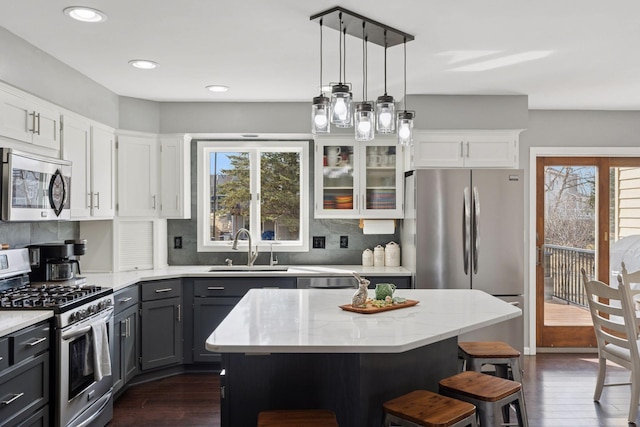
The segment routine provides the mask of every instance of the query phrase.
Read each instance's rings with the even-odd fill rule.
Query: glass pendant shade
[[[397,129],[398,127],[398,143],[402,145],[406,145],[410,144],[413,140],[413,130],[414,112],[410,111],[402,111],[398,113],[397,121],[398,119]]]
[[[355,114],[355,139],[358,141],[370,141],[374,139],[375,119],[374,109],[372,103],[366,102],[356,103]]]
[[[384,95],[379,97],[378,97],[376,105],[376,132],[383,134],[395,133],[395,108],[394,99],[392,96]]]
[[[340,128],[347,128],[352,126],[352,96],[350,92],[350,87],[347,85],[339,83],[339,84],[332,86],[331,107],[331,123]]]
[[[330,102],[329,98],[323,95],[313,98],[312,111],[312,133],[317,134],[330,133]]]

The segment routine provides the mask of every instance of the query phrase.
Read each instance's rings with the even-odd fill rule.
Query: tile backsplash
[[[54,242],[62,242],[67,239],[77,239],[79,236],[79,223],[72,221],[45,221],[41,222],[0,222],[0,243],[4,243],[9,244],[10,248],[18,248],[25,247],[31,244]]]

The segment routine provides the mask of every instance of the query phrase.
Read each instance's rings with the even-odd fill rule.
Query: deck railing
[[[566,301],[567,303],[587,307],[588,303],[581,276],[581,269],[584,268],[588,276],[593,276],[595,271],[595,251],[575,248],[552,245],[545,245],[545,281],[550,280],[553,286],[552,295],[554,297]]]

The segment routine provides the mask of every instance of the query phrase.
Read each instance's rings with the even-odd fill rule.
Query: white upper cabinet
[[[103,219],[114,218],[114,204],[115,138],[113,129],[93,122],[83,117],[71,114],[65,114],[63,118],[62,147],[62,158],[72,161],[71,214],[72,219]]]
[[[518,168],[518,147],[520,130],[479,130],[475,131],[414,131],[414,141],[406,170],[420,168],[456,167],[495,168]]]
[[[118,132],[117,157],[118,194],[117,199],[119,217],[156,217],[158,213],[159,203],[157,191],[157,165],[158,135]]]
[[[70,213],[72,219],[81,219],[90,217],[91,209],[90,184],[90,145],[91,125],[89,120],[79,116],[71,115],[65,115],[63,118],[64,124],[62,136],[63,141],[62,146],[62,158],[72,162],[72,181],[70,203]]]
[[[396,138],[382,137],[370,142],[357,142],[352,138],[344,137],[318,137],[315,141],[315,195],[314,206],[315,218],[403,218],[403,213],[403,154],[401,146],[396,145]]]
[[[190,158],[190,144],[191,138],[183,135],[160,135],[160,216],[164,218],[177,218],[186,219],[190,218],[191,213]]]
[[[101,125],[93,124],[91,130],[91,190],[90,194],[91,200],[91,216],[94,218],[104,219],[113,218],[115,213],[115,134],[113,129]]]
[[[27,94],[14,89],[8,89],[2,85],[0,89],[0,136],[35,145],[55,150],[60,150],[60,110],[52,104],[47,103]]]

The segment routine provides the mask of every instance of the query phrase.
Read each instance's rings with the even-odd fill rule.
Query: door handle
[[[155,193],[152,197],[152,209],[156,210],[156,196]]]
[[[470,224],[471,220],[470,214],[469,195],[469,188],[465,187],[463,191],[463,209],[462,228],[463,240],[462,244],[463,250],[463,256],[464,272],[466,276],[469,272],[470,241],[471,228]]]
[[[160,289],[156,289],[155,292],[156,293],[161,293],[168,292],[172,291],[172,288],[164,288]]]
[[[181,320],[181,304],[178,304],[177,307],[177,321],[180,322]]]
[[[41,134],[40,130],[40,113],[38,113],[36,114],[37,120],[37,129],[36,134],[39,135]]]
[[[32,113],[29,113],[29,116],[32,116],[32,127],[28,131],[34,134],[36,133],[36,114],[34,110]]]
[[[480,244],[479,228],[480,208],[479,193],[478,189],[474,185],[473,194],[473,200],[474,204],[473,209],[473,232],[472,236],[473,240],[473,267],[474,275],[478,273],[479,246]]]
[[[94,193],[91,192],[87,193],[88,197],[86,205],[87,208],[90,209],[92,208],[93,198],[93,194]]]
[[[223,286],[210,286],[206,288],[209,290],[223,290],[226,288]]]
[[[118,298],[118,302],[123,303],[127,302],[133,299],[131,298],[133,297],[127,297],[119,299]]]
[[[100,209],[100,192],[96,192],[95,194],[96,194],[97,203],[96,204],[96,209]]]

